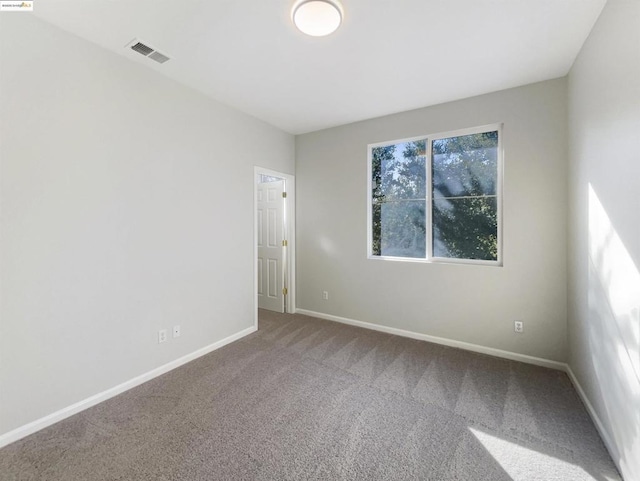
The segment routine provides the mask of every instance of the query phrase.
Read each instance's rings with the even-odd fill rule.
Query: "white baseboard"
[[[256,327],[252,326],[228,337],[204,347],[116,386],[34,421],[13,430],[0,436],[0,448],[5,446],[91,407],[148,381],[235,341],[256,331]]]
[[[396,335],[462,349],[470,351],[494,356],[563,371],[566,371],[567,365],[564,363],[498,349],[465,342],[448,339],[429,335],[356,320],[346,318],[303,309],[296,309],[296,313],[346,324]]]
[[[554,369],[566,372],[586,408],[588,413],[595,425],[619,472],[622,472],[619,463],[620,458],[616,447],[571,368],[567,363],[560,362],[488,347],[414,332],[370,323],[304,309],[296,309],[296,313],[378,331],[410,338],[458,348],[480,353]]]
[[[566,372],[583,403],[607,449],[619,472],[622,473],[620,462],[620,457],[618,449],[592,405],[585,392],[574,373],[570,365],[566,364]]]
[[[619,471],[619,456],[617,448],[596,412],[574,373],[568,364],[488,347],[414,332],[303,309],[296,309],[296,313],[405,337],[458,348],[480,353],[555,369],[566,372],[585,406]],[[209,353],[256,331],[257,327],[253,326],[239,332],[134,378],[121,384],[13,430],[0,436],[0,448],[5,446],[124,392]]]

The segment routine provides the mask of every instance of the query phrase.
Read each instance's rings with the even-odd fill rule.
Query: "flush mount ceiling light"
[[[307,0],[305,1],[297,2],[292,11],[292,18],[294,23],[299,30],[308,35],[317,37],[324,36],[331,34],[340,26],[342,19],[342,9],[338,2],[331,0]]]

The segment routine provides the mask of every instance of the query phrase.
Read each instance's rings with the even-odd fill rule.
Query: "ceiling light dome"
[[[303,0],[295,5],[291,15],[294,23],[299,30],[308,35],[317,37],[329,35],[335,31],[340,25],[342,21],[342,10],[338,2],[331,0]]]

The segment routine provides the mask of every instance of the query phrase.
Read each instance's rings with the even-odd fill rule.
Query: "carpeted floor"
[[[0,479],[63,481],[143,480],[166,481],[229,480],[527,480],[620,480],[618,473],[566,374],[556,371],[298,315],[284,315],[260,311],[260,330],[245,338],[0,450]]]

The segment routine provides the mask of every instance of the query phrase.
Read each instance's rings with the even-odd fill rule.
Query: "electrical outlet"
[[[173,337],[175,338],[180,337],[181,333],[181,327],[180,325],[177,325],[173,326]]]
[[[158,343],[162,343],[167,341],[167,330],[165,329],[163,329],[158,331]]]
[[[517,333],[523,333],[524,329],[524,322],[522,321],[514,321],[514,331]]]
[[[322,298],[323,300],[327,300],[329,299],[329,295],[328,291],[323,291],[322,294]]]

